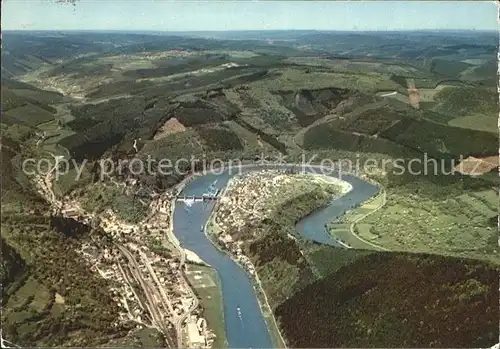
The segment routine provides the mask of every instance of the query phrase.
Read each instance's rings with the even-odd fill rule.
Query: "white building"
[[[191,348],[192,347],[200,347],[205,346],[205,337],[201,335],[195,322],[188,322],[187,327],[187,332]]]

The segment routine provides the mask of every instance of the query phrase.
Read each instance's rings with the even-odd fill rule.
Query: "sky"
[[[207,0],[203,1],[176,0],[76,0],[76,5],[58,3],[54,0],[2,0],[2,29],[7,30],[131,30],[175,31],[248,30],[311,29],[322,30],[403,30],[426,29],[457,29],[498,30],[498,9],[494,1],[407,1],[248,1],[244,0],[232,1]]]

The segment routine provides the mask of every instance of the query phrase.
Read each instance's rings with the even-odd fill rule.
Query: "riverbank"
[[[225,332],[225,324],[223,308],[223,303],[221,282],[217,271],[211,267],[192,264],[188,264],[186,275],[197,297],[199,298],[203,316],[210,331],[216,336],[212,344],[212,348],[217,349],[224,349],[228,348],[227,338]]]
[[[185,260],[187,262],[188,262],[204,266],[210,267],[210,265],[204,261],[194,252],[188,249],[184,248]]]
[[[319,174],[312,174],[315,176],[319,177],[321,180],[326,181],[336,186],[341,188],[341,191],[339,195],[335,199],[344,195],[350,192],[353,188],[351,184],[338,178]],[[346,243],[339,238],[331,234],[328,228],[328,225],[325,225],[325,228],[327,231],[335,241],[337,243],[343,247],[346,248],[352,248],[352,246]]]
[[[234,263],[238,265],[247,275],[251,279],[261,311],[263,315],[273,342],[274,348],[287,348],[286,343],[280,331],[275,317],[259,278],[255,268],[248,257],[244,256],[246,261],[246,266],[250,265],[250,268],[246,267],[231,253],[217,241],[214,241],[217,236],[220,229],[215,221],[216,208],[214,207],[206,224],[204,230],[206,236],[218,250],[230,256]]]
[[[361,225],[364,230],[365,226],[360,222],[383,207],[386,202],[386,191],[379,183],[378,187],[380,191],[373,197],[364,202],[359,206],[353,208],[345,212],[341,218],[330,222],[324,226],[327,231],[338,243],[347,248],[366,249],[381,251],[388,251],[388,249],[367,240],[359,235],[359,229],[358,225]]]
[[[309,174],[315,177],[324,182],[332,184],[340,188],[340,192],[338,196],[339,197],[344,195],[350,192],[353,188],[351,184],[339,178],[334,177],[322,174],[314,173]]]
[[[261,311],[263,315],[273,342],[275,348],[286,348],[286,343],[281,333],[273,312],[261,283],[255,268],[248,257],[244,256],[246,264],[242,264],[233,254],[220,244],[220,243],[217,239],[218,234],[221,230],[215,221],[215,218],[221,201],[217,201],[212,210],[208,219],[204,227],[204,233],[208,240],[220,251],[230,256],[234,263],[238,265],[247,275],[251,279]],[[221,198],[225,197],[224,196],[234,183],[232,177],[221,192]]]
[[[213,224],[215,213],[223,199],[209,204],[212,210],[207,210],[206,205],[195,204],[186,210],[180,209],[175,210],[175,234],[184,246],[195,252],[204,260],[210,261],[222,279],[224,314],[227,320],[225,327],[229,345],[233,347],[286,347],[270,304],[274,300],[285,299],[293,294],[295,282],[300,282],[295,286],[300,288],[309,283],[314,274],[301,255],[300,248],[288,234],[295,235],[291,230],[269,235],[271,245],[267,245],[266,239],[256,242],[251,250],[244,253],[254,256],[257,250],[267,259],[276,254],[292,257],[291,264],[284,268],[279,261],[281,257],[271,264],[264,260],[264,264],[246,258],[235,261],[236,255],[221,247],[214,237],[217,232]],[[337,178],[330,179],[325,169],[318,166],[308,166],[297,173],[295,164],[269,165],[248,164],[242,166],[238,171],[231,173],[219,171],[215,174],[207,174],[200,177],[195,173],[177,186],[190,195],[202,195],[208,186],[215,186],[219,190],[224,189],[234,174],[238,174],[262,170],[280,170],[282,174],[295,173],[299,176],[303,173],[317,174],[317,178],[324,182],[337,184],[337,190],[331,190],[323,183],[316,184],[317,190],[309,194],[305,193],[303,185],[297,202],[299,206],[292,208],[277,201],[274,209],[283,205],[283,209],[289,212],[290,217],[300,216],[316,207],[314,203],[319,200],[327,206],[319,210],[319,214],[303,219],[309,222],[324,221],[323,212],[336,216],[338,210],[342,215],[346,206],[364,201],[375,193],[372,185],[352,176],[346,176],[342,182]],[[259,273],[269,271],[277,277],[283,272],[291,277],[286,277],[286,282],[280,286],[271,295],[264,291],[260,275],[254,278],[255,268],[254,263],[259,266]],[[244,312],[242,321],[232,311],[240,305]],[[273,208],[258,199],[254,202],[261,201],[258,206],[267,210]],[[286,181],[277,180],[276,190],[282,184],[282,190],[286,188]],[[301,271],[298,278],[289,273],[293,270]],[[202,231],[194,227],[201,225],[205,227]],[[329,192],[333,194],[329,199],[324,196]],[[270,219],[278,224],[282,219]],[[314,222],[312,231],[318,231]],[[245,331],[239,324],[243,321]],[[286,195],[285,201],[293,198]],[[260,335],[249,336],[250,332]],[[292,219],[290,229],[294,229]],[[322,222],[320,230],[325,230]],[[307,239],[316,238],[303,235]]]
[[[266,184],[259,187],[273,197],[273,192],[277,190],[282,198],[282,203],[276,203],[276,208],[303,195],[309,196],[307,189],[302,185],[296,196],[291,196],[279,188],[287,183],[295,188],[293,177],[300,183],[308,183],[313,193],[311,198],[322,198],[321,202],[326,206],[331,201],[345,195],[353,189],[351,184],[338,178],[312,173],[305,176],[299,173],[295,174],[285,174],[281,172],[275,174],[265,172],[267,168],[263,168],[264,174],[236,180],[235,176],[228,181],[222,198],[213,208],[204,230],[210,241],[220,250],[230,255],[235,263],[245,270],[252,280],[258,298],[261,311],[264,316],[274,344],[279,347],[287,346],[282,336],[267,295],[254,264],[238,246],[237,240],[228,248],[227,243],[220,243],[222,229],[214,219],[219,212],[219,204],[232,205],[228,203],[234,201],[234,194],[238,197],[249,195],[247,205],[253,203],[253,209],[243,211],[260,216],[259,212],[255,212],[256,207],[260,207],[262,215],[269,207],[267,206],[255,206],[255,202],[251,197],[255,194],[247,191],[260,186],[257,182],[262,181]],[[304,210],[310,215],[309,204],[305,207],[300,203],[297,213]],[[243,179],[242,187],[232,188]],[[257,198],[257,201],[268,200],[268,196]],[[231,197],[228,201],[226,194],[234,190]],[[245,206],[245,202],[238,202],[239,209]],[[296,218],[289,222],[292,228]],[[303,219],[302,212],[296,220]],[[221,240],[225,242],[225,233]],[[242,216],[238,219],[246,221]],[[270,182],[275,183],[269,187]],[[333,196],[328,196],[328,191]],[[296,210],[290,213],[293,215]],[[231,214],[236,214],[230,210]]]
[[[180,244],[180,242],[177,238],[174,233],[174,222],[175,202],[176,202],[175,198],[171,200],[170,213],[170,223],[169,228],[167,231],[167,237],[170,241],[179,251],[181,255],[181,263],[184,259],[185,254]]]

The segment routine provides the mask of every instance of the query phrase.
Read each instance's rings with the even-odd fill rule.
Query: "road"
[[[383,199],[382,203],[375,209],[358,218],[350,224],[350,233],[359,240],[366,244],[367,244],[373,247],[378,250],[389,251],[389,249],[388,249],[376,244],[374,244],[364,239],[357,234],[355,232],[354,228],[357,223],[364,219],[368,216],[376,212],[383,207],[386,203],[386,194],[385,190],[382,189],[382,194],[381,194]]]
[[[128,261],[128,266],[131,273],[135,280],[140,284],[147,301],[146,305],[151,314],[153,318],[152,321],[155,326],[162,330],[164,326],[163,322],[163,318],[160,314],[158,310],[157,303],[153,297],[157,298],[152,286],[147,284],[146,280],[143,279],[142,273],[137,262],[131,253],[127,249],[122,246],[115,244],[115,245],[126,258]]]
[[[193,304],[189,310],[184,314],[179,317],[175,323],[175,325],[177,336],[178,343],[177,346],[179,348],[183,348],[182,333],[182,324],[187,317],[198,307],[199,303],[198,299],[190,287],[188,287],[188,289],[190,293],[194,300]],[[187,281],[183,270],[181,270],[182,278],[183,278],[186,283]]]
[[[336,114],[338,110],[339,112],[342,107],[339,108],[337,106],[333,112],[317,120],[311,124],[304,128],[299,131],[293,138],[294,143],[299,149],[303,148],[302,142],[305,134],[309,130],[317,126],[328,123],[330,121],[338,119],[344,116]],[[380,101],[365,105],[357,109],[355,113],[350,113],[351,116],[360,114],[361,113],[379,108],[387,104],[387,100]],[[344,132],[351,133],[353,132],[345,131]]]
[[[154,270],[149,259],[145,253],[139,250],[140,259],[145,265],[154,284],[150,280],[146,280],[140,267],[133,255],[126,247],[115,243],[115,245],[123,256],[128,260],[127,266],[132,276],[141,287],[147,302],[143,304],[133,288],[133,292],[137,298],[142,309],[146,308],[151,316],[151,321],[153,326],[165,334],[169,347],[182,347],[182,322],[198,307],[199,303],[184,274],[183,268],[185,263],[186,257],[185,251],[180,245],[173,232],[172,218],[170,220],[170,229],[167,229],[168,237],[169,241],[179,250],[180,258],[180,276],[194,302],[188,311],[182,315],[176,316],[173,309],[172,303]],[[52,156],[55,160],[55,164],[47,173],[43,178],[39,177],[37,181],[41,193],[52,205],[57,210],[63,209],[65,205],[56,196],[52,188],[52,181],[53,173],[57,167],[58,163],[62,156],[57,156],[51,153]],[[177,345],[171,343],[171,339],[169,336],[170,330],[168,326],[169,322],[175,326],[178,339]],[[119,268],[127,283],[131,286],[131,281],[120,264]],[[159,204],[152,206],[152,211],[147,218],[151,218],[158,212]],[[79,212],[86,213],[81,208],[74,205],[70,205]],[[172,202],[171,213],[173,218],[175,204],[175,198]],[[165,310],[166,314],[162,314],[161,309]]]
[[[174,231],[173,220],[175,209],[175,205],[176,201],[175,198],[171,200],[171,205],[170,226],[167,230],[167,238],[174,246],[179,251],[180,257],[180,270],[181,276],[185,284],[189,286],[187,288],[191,295],[194,300],[193,304],[190,309],[176,320],[175,325],[177,336],[178,341],[177,345],[178,349],[183,347],[182,332],[182,324],[194,310],[198,307],[199,303],[198,299],[189,285],[186,277],[184,271],[184,267],[186,258],[186,254],[184,249],[180,245],[179,241],[175,236],[173,232]],[[180,192],[188,180],[186,180],[179,184],[175,189]]]
[[[37,176],[38,184],[42,192],[41,194],[53,205],[58,209],[61,209],[61,204],[58,200],[52,188],[52,175],[55,170],[59,164],[59,162],[64,156],[57,156],[52,153],[49,154],[54,158],[55,162],[54,166],[48,171],[43,179]]]

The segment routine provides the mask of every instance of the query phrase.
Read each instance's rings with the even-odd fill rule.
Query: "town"
[[[281,170],[268,170],[249,173],[233,177],[228,184],[222,196],[214,209],[214,218],[208,223],[210,229],[209,233],[215,235],[218,241],[251,275],[256,276],[255,268],[249,258],[243,254],[243,245],[258,238],[258,229],[244,229],[246,234],[242,234],[242,229],[271,217],[277,207],[288,200],[319,186],[333,187],[336,193],[343,194],[352,189],[349,184],[335,178],[320,175],[299,173],[289,169]],[[289,238],[296,239],[291,234]],[[255,188],[259,188],[258,192]]]
[[[190,251],[182,249],[173,233],[171,217],[176,196],[169,192],[151,194],[152,200],[149,206],[150,212],[139,224],[132,224],[119,219],[110,208],[98,215],[86,212],[82,205],[74,199],[68,197],[58,200],[52,190],[52,173],[48,173],[45,177],[37,177],[35,181],[40,193],[52,204],[54,212],[65,217],[74,219],[93,226],[102,231],[102,235],[91,236],[89,241],[83,243],[78,251],[93,271],[97,273],[112,285],[109,290],[118,306],[123,310],[117,320],[122,322],[133,321],[138,329],[146,327],[154,328],[163,333],[169,347],[211,348],[216,336],[209,328],[199,309],[199,303],[185,276],[189,266],[186,262],[193,261],[197,263],[203,262]],[[111,181],[108,185],[120,185]]]

